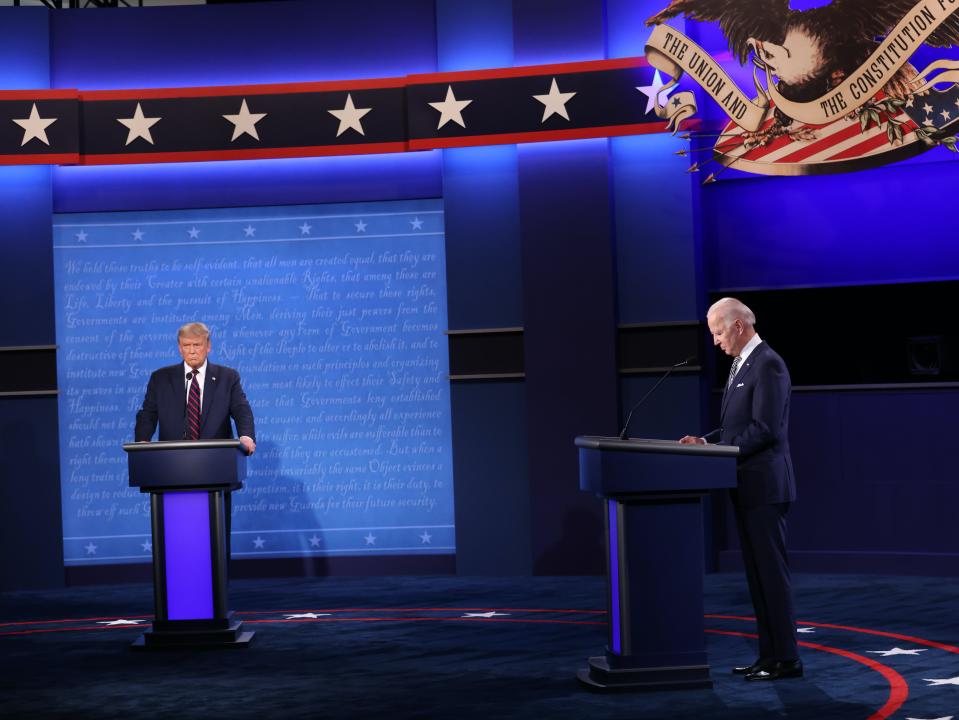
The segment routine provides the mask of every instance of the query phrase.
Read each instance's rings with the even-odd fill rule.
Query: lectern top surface
[[[212,439],[208,440],[158,441],[125,443],[122,448],[127,452],[156,451],[165,450],[211,448],[241,448],[241,442],[236,439]]]
[[[578,436],[575,440],[575,445],[580,448],[630,452],[680,454],[718,456],[728,456],[733,457],[739,454],[738,446],[711,444],[700,445],[696,444],[683,444],[673,440],[633,438],[621,441],[618,437]]]

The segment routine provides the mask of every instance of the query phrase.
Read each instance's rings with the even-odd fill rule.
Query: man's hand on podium
[[[247,454],[247,455],[251,455],[255,452],[256,445],[255,441],[251,437],[245,436],[240,436],[239,440],[245,449]]]
[[[679,440],[680,444],[706,444],[705,439],[700,437],[688,436],[688,435]]]

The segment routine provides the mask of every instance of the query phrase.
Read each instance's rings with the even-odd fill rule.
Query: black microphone
[[[695,357],[688,357],[682,361],[672,365],[650,390],[635,404],[629,412],[624,426],[619,436],[620,440],[628,440],[627,431],[633,414],[661,384],[677,368],[687,365],[695,360]]]

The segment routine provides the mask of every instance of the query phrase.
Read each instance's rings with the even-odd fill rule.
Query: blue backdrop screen
[[[61,215],[55,216],[54,241],[65,563],[72,565],[145,561],[151,558],[148,498],[129,487],[122,443],[132,440],[134,418],[152,370],[179,362],[175,333],[182,323],[200,319],[212,328],[211,361],[237,368],[256,417],[258,449],[249,462],[246,487],[233,497],[233,555],[238,557],[454,553],[453,496],[450,429],[443,211],[439,199],[315,206]]]

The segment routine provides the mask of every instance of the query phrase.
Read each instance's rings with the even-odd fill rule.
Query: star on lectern
[[[31,140],[36,139],[49,146],[50,144],[46,134],[46,128],[57,121],[57,118],[40,118],[36,103],[33,103],[29,118],[22,119],[11,120],[25,130],[21,143],[21,147],[25,145]]]
[[[161,120],[161,117],[155,117],[149,118],[144,116],[140,103],[138,101],[133,117],[129,118],[117,118],[117,121],[128,128],[128,134],[125,145],[130,145],[136,138],[142,138],[151,144],[154,144],[150,128]]]

